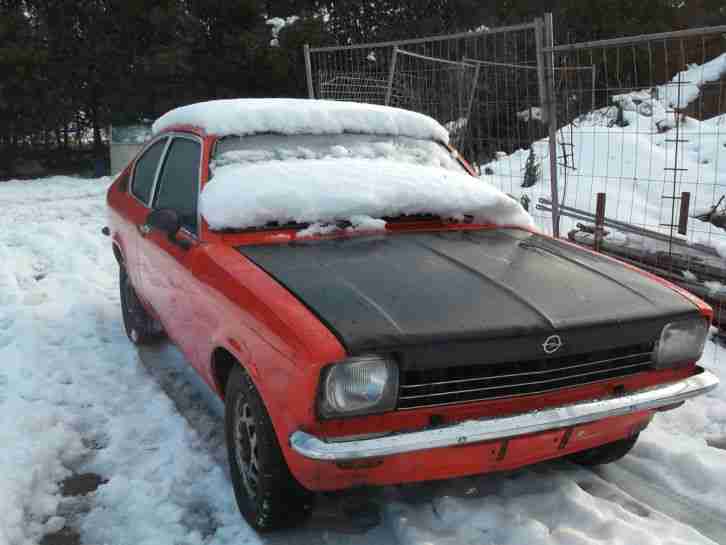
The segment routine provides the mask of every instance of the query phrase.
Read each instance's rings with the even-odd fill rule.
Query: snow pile
[[[692,64],[685,70],[680,72],[673,77],[670,83],[657,87],[657,95],[660,100],[672,108],[684,109],[700,95],[700,88],[705,84],[715,82],[722,78],[726,73],[726,52],[702,65]]]
[[[695,210],[709,209],[726,191],[726,134],[725,115],[702,121],[685,116],[678,117],[679,144],[674,143],[675,129],[663,130],[677,122],[672,114],[666,114],[663,106],[646,91],[638,95],[620,96],[626,127],[617,126],[617,109],[613,107],[597,110],[558,130],[557,141],[573,144],[568,149],[569,168],[558,167],[558,184],[560,203],[594,213],[597,192],[607,192],[606,217],[656,230],[665,230],[663,226],[671,223],[671,204],[661,197],[673,194],[674,167],[680,169],[676,176],[676,193],[691,192],[691,216]],[[525,194],[534,202],[551,196],[548,142],[545,138],[532,144],[535,153],[542,161],[540,180],[532,187],[522,188],[529,150],[520,149],[509,155],[501,154],[492,162],[482,165],[482,178],[518,198]],[[691,218],[688,226],[701,232],[691,241],[713,244],[726,240],[726,232]],[[576,220],[562,216],[561,233],[575,227]],[[550,216],[539,215],[538,225],[547,231],[551,228]]]
[[[436,142],[405,137],[396,137],[347,134],[332,137],[303,135],[296,136],[269,135],[239,138],[235,143],[226,139],[222,145],[228,145],[231,149],[220,151],[213,159],[210,166],[214,174],[219,167],[236,163],[249,163],[269,161],[282,161],[296,159],[356,158],[373,159],[383,158],[408,163],[441,168],[461,173],[466,172],[454,154]]]
[[[137,543],[202,545],[258,542],[255,535],[238,515],[225,467],[211,458],[197,433],[191,429],[140,362],[123,331],[119,304],[117,267],[108,238],[99,233],[107,218],[105,195],[110,179],[84,180],[65,176],[31,181],[11,181],[0,184],[0,353],[0,545],[34,545],[47,533],[56,531],[65,525],[81,531],[83,543],[118,545]],[[88,498],[89,512],[83,516],[61,505],[59,483],[69,475],[93,471],[109,481]]]
[[[448,133],[437,121],[423,114],[401,109],[377,105],[338,101],[298,99],[228,99],[204,102],[181,107],[166,113],[153,124],[154,134],[176,125],[192,125],[200,127],[210,134],[223,135],[244,135],[264,133],[295,134],[340,134],[345,133],[382,134],[396,136],[405,136],[448,143]]]
[[[376,219],[369,216],[360,215],[358,216],[353,216],[348,220],[351,225],[343,229],[346,233],[361,232],[368,233],[378,231],[385,231],[387,225],[385,220]],[[337,233],[343,230],[338,225],[320,222],[316,222],[297,232],[296,237],[299,238],[317,236],[322,236]]]
[[[626,122],[634,121],[637,123],[645,120],[643,118],[651,118],[651,120],[648,130],[659,131],[663,131],[675,127],[678,118],[678,114],[666,107],[654,94],[651,90],[647,89],[623,94],[614,95],[611,100],[614,104],[618,104],[625,112],[635,112],[639,117],[634,116],[630,114],[625,115]],[[612,126],[615,121],[612,110],[599,111],[600,117],[608,120],[608,124]],[[589,118],[597,117],[598,113],[593,116]]]
[[[472,544],[521,545],[627,545],[687,545],[711,542],[693,529],[678,524],[670,518],[635,500],[629,495],[590,471],[565,464],[556,467],[529,468],[507,476],[494,474],[440,483],[422,499],[421,489],[415,501],[395,501],[386,506],[386,515],[400,545],[449,545]]]
[[[726,191],[726,114],[705,120],[699,120],[674,111],[678,79],[677,73],[667,85],[613,95],[609,98],[613,105],[587,113],[557,131],[558,167],[558,186],[560,203],[594,213],[597,192],[607,192],[606,217],[654,230],[667,231],[665,226],[673,222],[671,201],[662,197],[683,192],[691,193],[691,217],[698,211],[710,209]],[[526,195],[532,202],[551,197],[550,168],[543,168],[538,183],[528,189],[522,187],[529,150],[519,149],[510,154],[497,153],[494,161],[481,165],[484,179],[518,198]],[[681,75],[681,109],[699,96],[701,86],[726,75],[726,53],[700,66],[692,65]],[[691,218],[689,225],[690,241],[726,248],[726,232]],[[547,138],[530,146],[545,166],[550,162]],[[545,213],[536,215],[538,226],[551,233],[551,216]],[[578,221],[562,216],[561,233],[566,234]],[[563,167],[565,154],[568,168]]]
[[[200,210],[212,229],[262,227],[268,222],[329,223],[361,216],[376,218],[429,213],[448,218],[472,215],[475,222],[530,227],[533,221],[517,202],[490,185],[467,175],[436,168],[383,159],[334,158],[328,159],[273,161],[249,164],[230,164],[215,169],[213,178],[205,187],[200,198]]]

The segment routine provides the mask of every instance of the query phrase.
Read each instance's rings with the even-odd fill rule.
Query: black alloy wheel
[[[253,382],[241,366],[237,365],[231,370],[225,391],[225,430],[231,478],[237,503],[241,514],[254,529],[261,532],[270,531],[295,526],[305,521],[312,511],[313,494],[300,485],[290,472],[278,442],[271,420],[263,402]]]

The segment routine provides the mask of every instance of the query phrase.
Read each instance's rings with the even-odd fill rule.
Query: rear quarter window
[[[144,203],[149,202],[159,161],[166,145],[167,139],[165,138],[158,141],[148,148],[141,157],[137,160],[132,180],[131,191],[134,196]]]

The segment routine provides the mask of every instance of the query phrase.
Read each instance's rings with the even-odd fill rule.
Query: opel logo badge
[[[546,339],[542,345],[544,352],[549,355],[554,353],[560,349],[563,345],[563,341],[559,335],[551,335]]]

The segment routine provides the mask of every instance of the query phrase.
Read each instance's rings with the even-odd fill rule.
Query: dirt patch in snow
[[[40,540],[39,545],[80,545],[81,542],[79,533],[75,530],[70,528],[65,527],[58,531],[47,535],[46,535]]]
[[[82,474],[74,475],[64,480],[61,484],[62,496],[78,496],[85,495],[96,490],[100,485],[107,481],[95,473],[84,473]]]
[[[107,481],[99,475],[95,473],[84,473],[80,474],[75,474],[65,479],[60,483],[61,495],[66,498],[73,497],[82,497],[98,489],[99,486]],[[63,527],[56,531],[47,534],[39,541],[39,545],[80,545],[81,541],[80,533],[74,528],[65,524]]]

